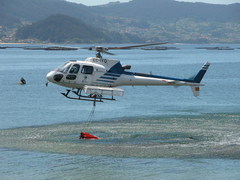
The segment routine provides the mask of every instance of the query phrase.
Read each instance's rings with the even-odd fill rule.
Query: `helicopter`
[[[128,71],[131,69],[131,65],[121,65],[120,60],[102,58],[102,54],[115,55],[108,50],[117,49],[128,49],[146,46],[158,45],[162,44],[166,44],[166,42],[161,43],[152,43],[128,46],[116,47],[106,47],[98,46],[94,47],[80,48],[83,49],[87,49],[92,51],[96,51],[96,57],[89,57],[83,61],[73,60],[68,61],[61,66],[49,72],[46,76],[48,81],[60,86],[67,87],[66,92],[61,94],[67,98],[77,100],[89,101],[93,101],[93,105],[95,106],[97,102],[102,102],[106,100],[114,101],[116,96],[123,96],[125,91],[118,86],[122,86],[190,86],[192,90],[194,96],[199,96],[200,86],[204,86],[201,81],[211,63],[206,62],[195,76],[191,78],[185,79],[168,77],[156,75],[134,72]]]

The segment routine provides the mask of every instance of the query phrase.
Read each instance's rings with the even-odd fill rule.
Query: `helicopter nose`
[[[47,78],[49,82],[54,82],[52,83],[60,82],[63,77],[63,74],[56,73],[55,71],[53,71],[49,72],[46,76],[46,78]]]
[[[46,76],[46,78],[47,78],[49,82],[53,82],[54,71],[50,71]]]

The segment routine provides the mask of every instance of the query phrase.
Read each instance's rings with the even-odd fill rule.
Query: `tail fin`
[[[207,61],[202,67],[200,71],[198,73],[192,80],[194,83],[200,83],[207,70],[210,65],[209,61],[208,63]]]
[[[207,70],[210,65],[209,61],[208,63],[207,61],[202,67],[201,69],[196,76],[192,78],[192,82],[196,83],[200,83],[205,74]],[[194,96],[196,97],[199,96],[200,88],[199,86],[202,85],[200,84],[197,86],[191,86],[192,91]]]

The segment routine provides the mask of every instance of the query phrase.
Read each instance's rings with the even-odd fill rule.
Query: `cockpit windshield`
[[[67,73],[70,68],[72,63],[68,62],[63,65],[57,68],[56,71],[63,72],[63,73]]]

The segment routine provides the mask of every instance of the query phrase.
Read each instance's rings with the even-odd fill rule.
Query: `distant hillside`
[[[197,21],[224,22],[233,22],[240,23],[240,4],[222,5],[210,4],[202,3],[198,3],[180,2],[172,0],[133,0],[127,3],[113,3],[106,6],[97,7],[93,7],[96,11],[100,11],[102,14],[107,15],[119,16],[128,18],[132,18],[150,22],[173,22],[182,19],[190,18]]]
[[[101,29],[96,29],[88,25],[81,21],[81,20],[64,15],[58,15],[53,15],[43,20],[33,23],[32,25],[28,25],[21,28],[16,32],[16,39],[19,40],[27,39],[33,41],[47,42],[58,43],[88,43],[99,42],[97,43],[106,42],[137,42],[142,41],[137,37],[131,35],[125,34],[113,33],[108,31],[106,32]]]
[[[107,22],[112,22],[106,24],[106,27],[113,30],[120,29],[124,32],[129,32],[129,29],[132,34],[141,34],[141,37],[148,41],[163,41],[174,42],[197,43],[202,43],[227,42],[236,43],[240,42],[240,4],[222,5],[199,3],[179,2],[172,0],[133,0],[127,3],[118,3],[97,7],[93,7],[91,8],[103,15],[108,19]],[[118,23],[120,19],[121,23]]]
[[[0,26],[4,26],[8,28],[17,27],[20,23],[21,25],[21,21],[19,20],[20,19],[13,16],[9,13],[3,12],[5,11],[0,11]]]
[[[67,2],[63,0],[0,0],[0,23],[1,25],[1,20],[2,14],[7,14],[8,17],[4,20],[7,21],[12,22],[12,20],[16,19],[23,22],[35,22],[46,18],[50,16],[50,15],[59,14],[64,14],[73,17],[82,19],[85,22],[95,22],[99,20],[97,15],[93,13],[95,12],[90,11],[88,7],[81,4],[78,4]]]
[[[176,42],[199,43],[228,42],[236,43],[240,41],[240,4],[222,5],[218,5],[202,3],[179,2],[172,0],[135,0],[125,3],[110,3],[106,5],[90,7],[79,4],[71,3],[64,0],[0,0],[0,42],[15,42],[15,33],[18,27],[17,39],[26,37],[29,32],[35,35],[35,39],[37,38],[45,41],[64,42],[70,41],[79,42],[95,42],[103,41],[104,42],[116,42],[121,43],[145,41],[161,41]],[[52,15],[62,14],[79,20],[77,21],[70,21],[72,28],[77,29],[81,26],[91,28],[90,32],[94,31],[93,36],[88,36],[84,29],[82,33],[79,34],[73,30],[65,26],[69,25],[68,20],[64,21],[64,24],[59,24],[55,26],[59,28],[52,29],[51,37],[43,38],[48,35],[36,35],[38,32],[45,34],[43,26],[50,23],[42,21]],[[91,39],[94,35],[101,36],[100,38]],[[77,38],[70,37],[70,32]],[[57,29],[63,29],[61,32],[56,30]],[[85,34],[86,37],[79,36]],[[24,26],[27,28],[19,29]],[[28,25],[34,23],[31,27]],[[84,24],[80,25],[79,21]],[[62,31],[66,33],[61,34]],[[62,39],[64,36],[65,40]]]
[[[0,20],[5,15],[5,21],[9,20],[10,24],[13,20],[15,24],[17,19],[23,21],[27,21],[34,22],[46,18],[51,15],[58,14],[62,14],[81,19],[85,22],[89,22],[91,24],[96,23],[100,25],[100,21],[104,21],[103,16],[109,16],[131,18],[149,22],[159,22],[166,21],[164,22],[174,21],[185,18],[190,18],[199,21],[229,22],[235,22],[240,23],[240,4],[220,5],[201,3],[178,2],[173,0],[133,0],[127,3],[110,3],[104,6],[100,6],[90,7],[79,4],[72,3],[62,0],[0,0]]]

